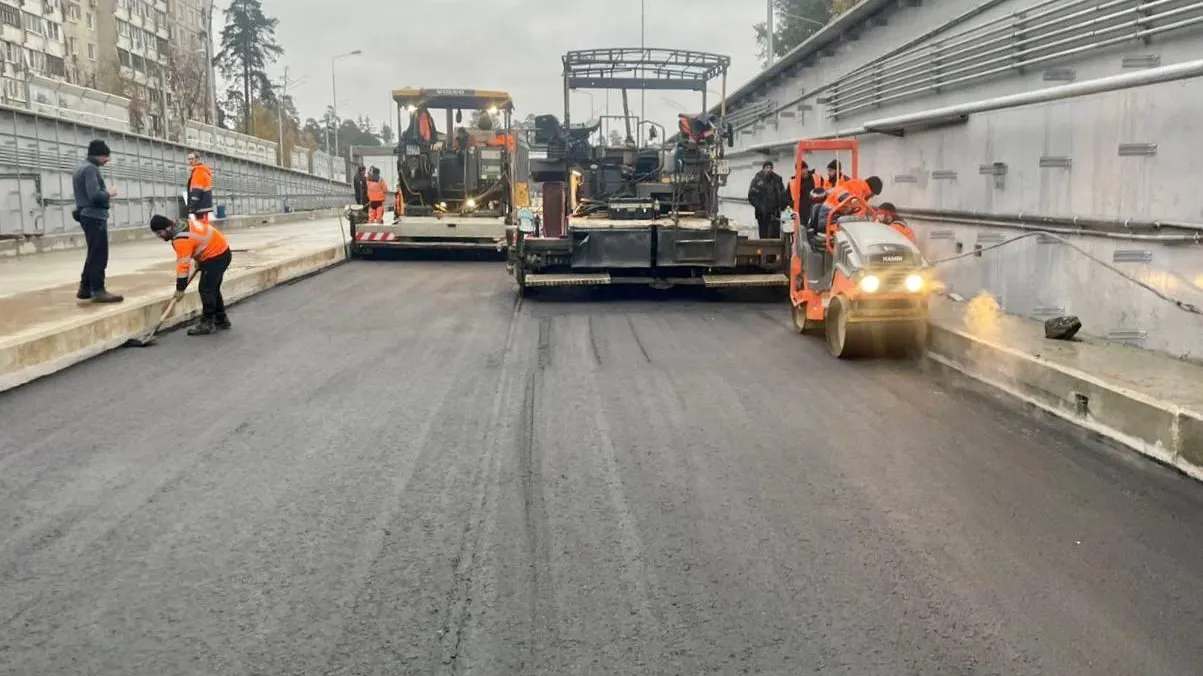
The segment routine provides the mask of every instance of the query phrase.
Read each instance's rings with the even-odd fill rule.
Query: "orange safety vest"
[[[906,237],[914,243],[917,243],[917,238],[913,231],[901,220],[896,220],[889,224],[895,230]]]
[[[850,196],[856,196],[866,203],[873,195],[872,190],[864,179],[850,179],[837,184],[838,189],[830,191],[825,199],[824,206],[833,209]]]
[[[213,210],[213,174],[211,168],[203,164],[198,164],[191,169],[187,187],[190,213],[202,214]]]
[[[388,189],[384,180],[373,180],[369,179],[367,183],[368,202],[384,202],[386,198]]]
[[[229,248],[228,240],[217,228],[203,220],[188,218],[187,227],[173,236],[172,245],[177,257],[176,270],[177,278],[188,279],[192,269],[193,262],[202,263],[225,253]]]

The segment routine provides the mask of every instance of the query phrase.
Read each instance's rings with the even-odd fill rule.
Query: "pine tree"
[[[261,0],[232,0],[225,11],[226,22],[221,32],[221,47],[214,60],[216,66],[225,78],[238,85],[244,132],[248,132],[252,118],[251,101],[274,105],[275,94],[265,69],[283,55],[283,50],[276,41],[275,32],[278,20],[267,16],[263,13]]]

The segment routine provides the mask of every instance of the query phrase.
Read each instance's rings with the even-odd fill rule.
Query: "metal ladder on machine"
[[[674,175],[673,206],[673,224],[678,227],[678,238],[675,242],[677,255],[676,260],[681,263],[712,264],[717,263],[719,254],[717,205],[705,205],[710,222],[709,237],[704,239],[679,238],[683,231],[679,229],[680,217],[679,209],[682,190],[682,165]],[[716,180],[712,171],[718,159],[712,156],[705,169],[698,173],[699,184],[704,177],[711,181]],[[711,215],[712,206],[715,213]]]

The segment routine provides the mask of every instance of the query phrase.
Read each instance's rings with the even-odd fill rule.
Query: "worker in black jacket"
[[[368,207],[367,184],[366,168],[361,165],[357,167],[357,172],[354,178],[355,203],[363,207],[366,211]]]
[[[765,161],[760,172],[754,177],[749,187],[748,200],[755,211],[760,239],[777,239],[781,237],[781,226],[780,219],[782,211],[791,203],[782,177],[774,172],[774,164],[770,161]]]
[[[123,296],[109,292],[106,288],[106,271],[109,254],[107,225],[110,213],[111,201],[117,194],[116,189],[107,187],[99,168],[109,163],[111,152],[105,141],[97,139],[89,144],[86,158],[75,170],[72,177],[73,194],[75,207],[71,215],[80,225],[85,235],[87,251],[76,297],[80,300],[89,300],[95,303],[117,303],[123,301]]]

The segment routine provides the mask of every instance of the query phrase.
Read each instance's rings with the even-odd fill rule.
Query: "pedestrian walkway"
[[[933,357],[938,361],[1059,416],[1130,447],[1203,480],[1203,366],[1159,353],[1084,336],[1074,341],[1047,340],[1041,323],[1001,313],[978,301],[956,303],[941,299],[933,304]]]
[[[157,239],[117,243],[111,246],[106,285],[109,290],[126,297],[123,303],[105,305],[75,299],[84,253],[79,249],[0,259],[0,392],[112,348],[156,323],[174,289],[174,254],[170,245]],[[344,235],[337,218],[326,219],[227,231],[234,256],[224,286],[226,299],[233,300],[256,293],[291,277],[306,274],[341,260]],[[176,324],[191,316],[199,306],[194,283],[174,314]]]

